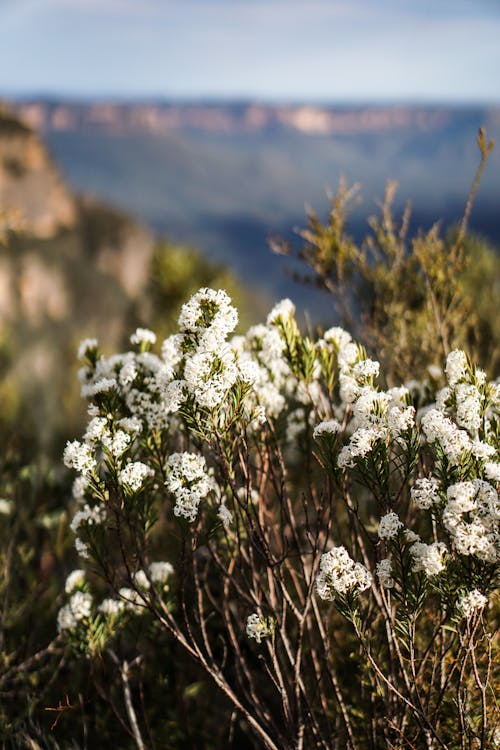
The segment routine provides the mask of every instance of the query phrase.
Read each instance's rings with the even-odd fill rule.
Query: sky
[[[300,101],[428,101],[500,103],[500,0],[0,0],[0,95],[60,95],[78,98],[99,97],[134,98],[227,98]]]

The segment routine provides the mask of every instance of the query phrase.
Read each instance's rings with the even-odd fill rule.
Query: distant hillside
[[[25,101],[14,104],[23,120],[42,128],[52,154],[73,188],[106,200],[138,217],[155,231],[203,249],[207,256],[230,264],[241,277],[262,287],[274,297],[290,295],[315,314],[330,302],[292,282],[285,272],[285,262],[269,253],[268,236],[278,233],[290,236],[293,227],[304,224],[304,205],[310,204],[322,215],[328,208],[326,190],[335,190],[342,176],[350,183],[362,182],[363,203],[353,212],[351,230],[358,238],[367,230],[366,218],[375,211],[388,178],[399,182],[397,205],[401,210],[408,199],[412,201],[415,225],[428,226],[441,218],[445,225],[459,220],[477,164],[476,134],[479,126],[486,126],[489,136],[500,140],[500,108],[345,106],[276,106],[253,103],[145,103],[41,101]],[[472,227],[500,246],[500,148],[495,149],[480,188],[472,216]]]
[[[244,134],[286,130],[312,135],[349,135],[416,130],[426,132],[435,132],[445,130],[480,113],[481,119],[493,119],[497,125],[500,121],[500,108],[467,108],[435,106],[363,106],[294,104],[276,105],[251,102],[197,102],[193,103],[171,102],[109,102],[34,101],[18,101],[13,106],[18,115],[33,127],[44,132],[57,131],[97,132],[115,134],[149,133],[162,134],[178,131],[192,131],[231,134]]]

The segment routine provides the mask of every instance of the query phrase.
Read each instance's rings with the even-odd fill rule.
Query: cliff
[[[135,319],[143,292],[150,280],[150,271],[155,242],[153,235],[130,217],[101,203],[76,197],[66,185],[39,136],[9,113],[2,109],[0,116],[0,394],[4,417],[30,424],[44,442],[50,441],[54,432],[66,421],[71,431],[78,403],[74,356],[79,339],[85,336],[98,336],[105,347],[118,347]]]

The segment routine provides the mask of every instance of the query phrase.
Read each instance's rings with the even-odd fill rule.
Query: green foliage
[[[428,366],[436,364],[454,348],[463,347],[487,363],[500,344],[500,338],[495,311],[500,299],[498,253],[487,243],[466,232],[473,199],[493,143],[487,143],[484,131],[480,130],[478,138],[481,160],[459,228],[443,236],[439,222],[428,231],[409,236],[411,212],[409,204],[401,219],[394,218],[393,205],[397,184],[388,182],[379,215],[371,216],[368,221],[370,231],[359,244],[350,236],[348,224],[350,210],[358,195],[359,186],[348,189],[343,181],[332,199],[327,221],[323,222],[314,211],[309,210],[307,228],[297,231],[303,242],[297,254],[313,272],[302,277],[304,281],[324,288],[332,294],[342,321],[380,360],[389,380],[419,378],[428,376]],[[292,249],[288,242],[273,240],[273,248],[283,254],[290,254]]]
[[[242,285],[227,267],[209,260],[198,250],[180,244],[164,241],[156,244],[151,263],[150,277],[141,300],[136,320],[146,324],[158,332],[162,338],[175,331],[178,311],[182,303],[200,287],[224,288],[238,302],[243,312],[243,326],[256,317],[262,306],[262,300],[256,303],[250,316],[249,290],[245,290]]]

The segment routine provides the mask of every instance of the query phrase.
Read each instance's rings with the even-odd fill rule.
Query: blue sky
[[[500,0],[249,0],[0,0],[0,95],[44,93],[77,96],[252,97],[271,100],[418,101],[500,102]]]

